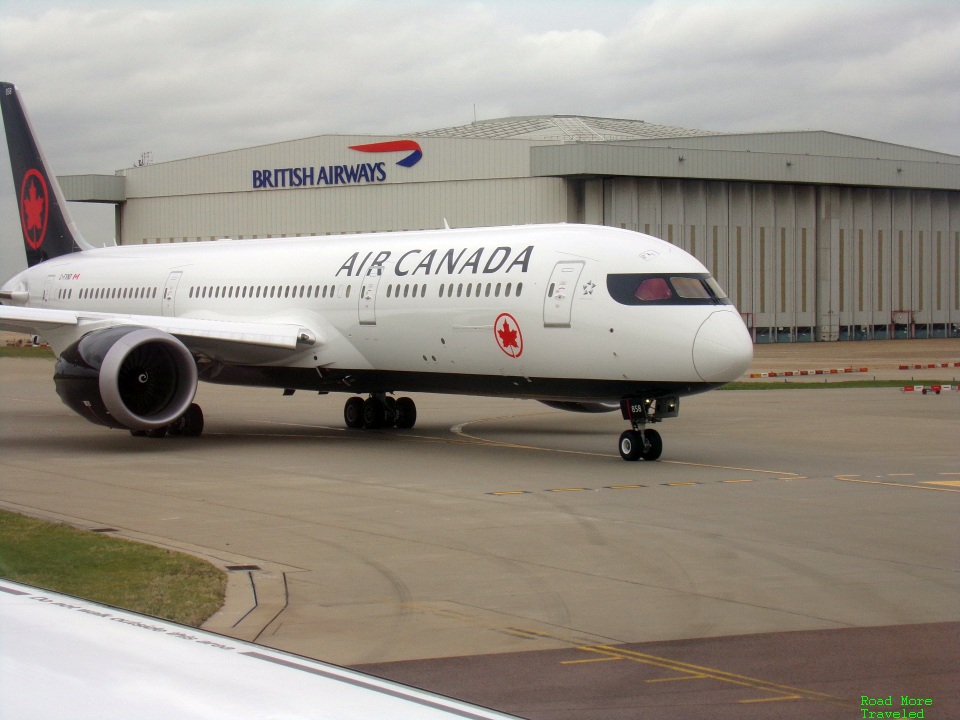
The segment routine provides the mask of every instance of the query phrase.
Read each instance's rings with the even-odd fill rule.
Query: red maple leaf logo
[[[517,331],[511,329],[507,320],[505,318],[502,329],[497,331],[504,349],[512,347],[519,348],[517,344]]]
[[[23,199],[23,204],[26,217],[27,230],[37,229],[38,230],[42,229],[42,215],[45,198],[41,196],[37,196],[36,184],[30,184],[29,196]]]
[[[523,351],[523,341],[519,326],[515,319],[509,314],[503,313],[497,319],[494,325],[496,338],[501,350],[506,354],[513,358],[519,357]],[[513,325],[511,328],[511,321]]]
[[[20,201],[20,216],[25,242],[34,250],[39,249],[43,243],[47,228],[49,208],[47,185],[43,176],[37,169],[30,169],[25,174],[21,184]]]

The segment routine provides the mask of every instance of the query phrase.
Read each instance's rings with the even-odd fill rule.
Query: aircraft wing
[[[15,332],[34,333],[40,335],[73,327],[77,338],[88,330],[117,326],[132,326],[153,328],[176,336],[191,350],[198,345],[209,347],[212,342],[294,350],[299,346],[310,346],[318,344],[318,338],[312,330],[294,324],[274,323],[262,323],[163,316],[123,314],[22,307],[0,305],[0,329]]]
[[[136,718],[140,720],[269,718],[358,720],[374,718],[439,720],[452,717],[471,720],[509,720],[511,716],[351,670],[137,614],[0,579],[0,677],[4,678],[0,701],[0,718]]]

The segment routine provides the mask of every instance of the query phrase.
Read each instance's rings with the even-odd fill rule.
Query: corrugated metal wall
[[[715,275],[754,329],[758,341],[960,336],[960,192],[666,179],[618,178],[603,181],[603,223],[656,235],[693,253]]]
[[[125,170],[127,201],[121,208],[121,243],[197,241],[226,237],[245,238],[429,229],[443,227],[444,218],[454,227],[483,226],[551,222],[567,217],[567,186],[561,178],[530,178],[529,151],[534,141],[442,138],[418,138],[423,157],[410,167],[399,167],[397,152],[366,153],[351,148],[394,138],[338,135],[310,138]],[[340,166],[355,166],[359,163],[380,163],[378,181],[330,184],[319,182],[319,173]],[[309,170],[317,183],[298,187],[255,187],[254,174],[266,171],[273,175],[291,168]]]
[[[552,222],[567,215],[567,193],[562,179],[513,178],[509,179],[341,187],[321,190],[303,189],[149,197],[125,203],[122,220],[124,243],[145,243],[208,240],[225,237],[239,238],[314,235],[441,228],[445,218],[452,227],[504,225]]]

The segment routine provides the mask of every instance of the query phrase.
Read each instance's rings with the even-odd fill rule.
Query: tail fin
[[[69,213],[56,177],[51,171],[36,140],[31,124],[14,85],[0,82],[0,101],[19,209],[19,213],[28,265],[33,266],[45,260],[91,247],[83,238]]]

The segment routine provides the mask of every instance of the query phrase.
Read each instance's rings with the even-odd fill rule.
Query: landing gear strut
[[[380,429],[394,427],[401,429],[409,429],[413,427],[417,418],[416,404],[410,397],[392,398],[383,393],[376,393],[371,395],[366,399],[355,396],[348,399],[344,406],[344,421],[348,428]]]
[[[625,398],[621,400],[621,408],[624,419],[631,423],[632,429],[622,432],[619,441],[619,451],[623,460],[634,461],[641,459],[649,461],[657,460],[662,455],[663,443],[660,435],[655,429],[645,429],[646,424],[659,422],[665,418],[678,416],[679,412],[679,397],[666,397],[664,398]]]

